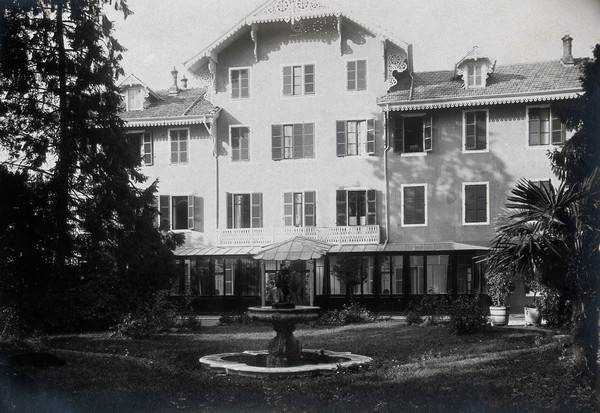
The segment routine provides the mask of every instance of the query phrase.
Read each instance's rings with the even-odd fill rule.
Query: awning
[[[314,240],[304,237],[298,236],[288,240],[270,245],[262,248],[259,252],[254,255],[255,259],[284,261],[288,260],[292,261],[297,260],[308,260],[317,259],[323,256],[331,249],[333,245],[327,243]]]
[[[186,247],[184,246],[175,250],[174,255],[180,257],[203,256],[233,256],[252,255],[256,253],[260,250],[260,247]]]
[[[423,243],[388,243],[385,247],[381,244],[377,245],[335,245],[327,252],[330,254],[353,253],[388,252],[414,252],[443,251],[477,251],[488,250],[489,248],[484,246],[467,244],[454,242],[427,242]]]

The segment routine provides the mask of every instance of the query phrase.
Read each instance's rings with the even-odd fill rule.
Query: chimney
[[[561,59],[560,59],[563,64],[568,65],[572,65],[574,64],[574,60],[572,54],[572,40],[573,40],[568,34],[564,36],[561,39],[563,43],[563,55]]]
[[[173,80],[173,84],[172,85],[169,89],[169,95],[175,95],[179,92],[177,78],[178,72],[175,66],[171,72]]]
[[[182,87],[183,89],[187,89],[187,84],[188,80],[185,76],[184,74],[184,78],[183,76],[181,80],[182,84]]]

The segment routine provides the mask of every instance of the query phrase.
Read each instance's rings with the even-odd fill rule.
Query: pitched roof
[[[579,58],[574,65],[564,65],[559,60],[542,62],[496,66],[494,73],[489,76],[486,87],[464,89],[462,79],[456,78],[452,70],[413,73],[413,81],[409,76],[403,77],[388,93],[378,99],[378,104],[385,106],[389,105],[391,110],[413,110],[449,107],[521,102],[562,99],[575,97],[582,89],[580,79],[581,74],[579,64],[583,61]]]
[[[159,100],[150,100],[150,105],[142,110],[130,111],[125,111],[120,113],[120,117],[130,126],[179,125],[191,123],[215,117],[221,109],[204,99],[205,89],[200,88],[182,89],[175,95],[169,95],[167,90],[155,92]]]
[[[189,70],[203,66],[211,55],[217,54],[243,33],[247,32],[254,25],[264,23],[281,21],[294,23],[303,19],[333,16],[342,16],[363,27],[375,35],[383,38],[404,49],[408,48],[408,43],[401,40],[392,33],[369,21],[336,3],[336,0],[268,0],[236,24],[224,34],[203,50],[184,62],[184,66]]]

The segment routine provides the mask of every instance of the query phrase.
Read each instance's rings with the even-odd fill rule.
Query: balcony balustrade
[[[326,227],[282,227],[260,228],[224,229],[218,231],[218,246],[262,246],[300,236],[332,244],[380,244],[380,227],[377,225],[368,225],[366,226],[348,226]]]

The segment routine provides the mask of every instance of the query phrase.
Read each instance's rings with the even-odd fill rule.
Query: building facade
[[[143,173],[159,182],[160,227],[186,234],[186,244],[177,250],[182,276],[173,282],[173,295],[188,295],[197,312],[237,310],[268,300],[268,283],[283,264],[306,280],[305,302],[328,307],[343,303],[347,286],[335,274],[334,265],[346,255],[361,256],[368,280],[355,288],[355,297],[381,310],[403,310],[422,295],[485,292],[484,276],[474,258],[484,253],[494,234],[494,219],[500,212],[511,187],[521,176],[545,184],[552,176],[546,151],[567,139],[563,126],[553,118],[551,103],[575,97],[581,89],[578,69],[566,49],[561,61],[507,66],[501,66],[475,48],[447,72],[415,73],[412,69],[412,47],[387,31],[323,1],[275,0],[262,6],[184,64],[201,88],[189,88],[174,70],[171,89],[157,93],[132,75],[121,84],[126,105],[123,115],[131,138],[140,149]]]

